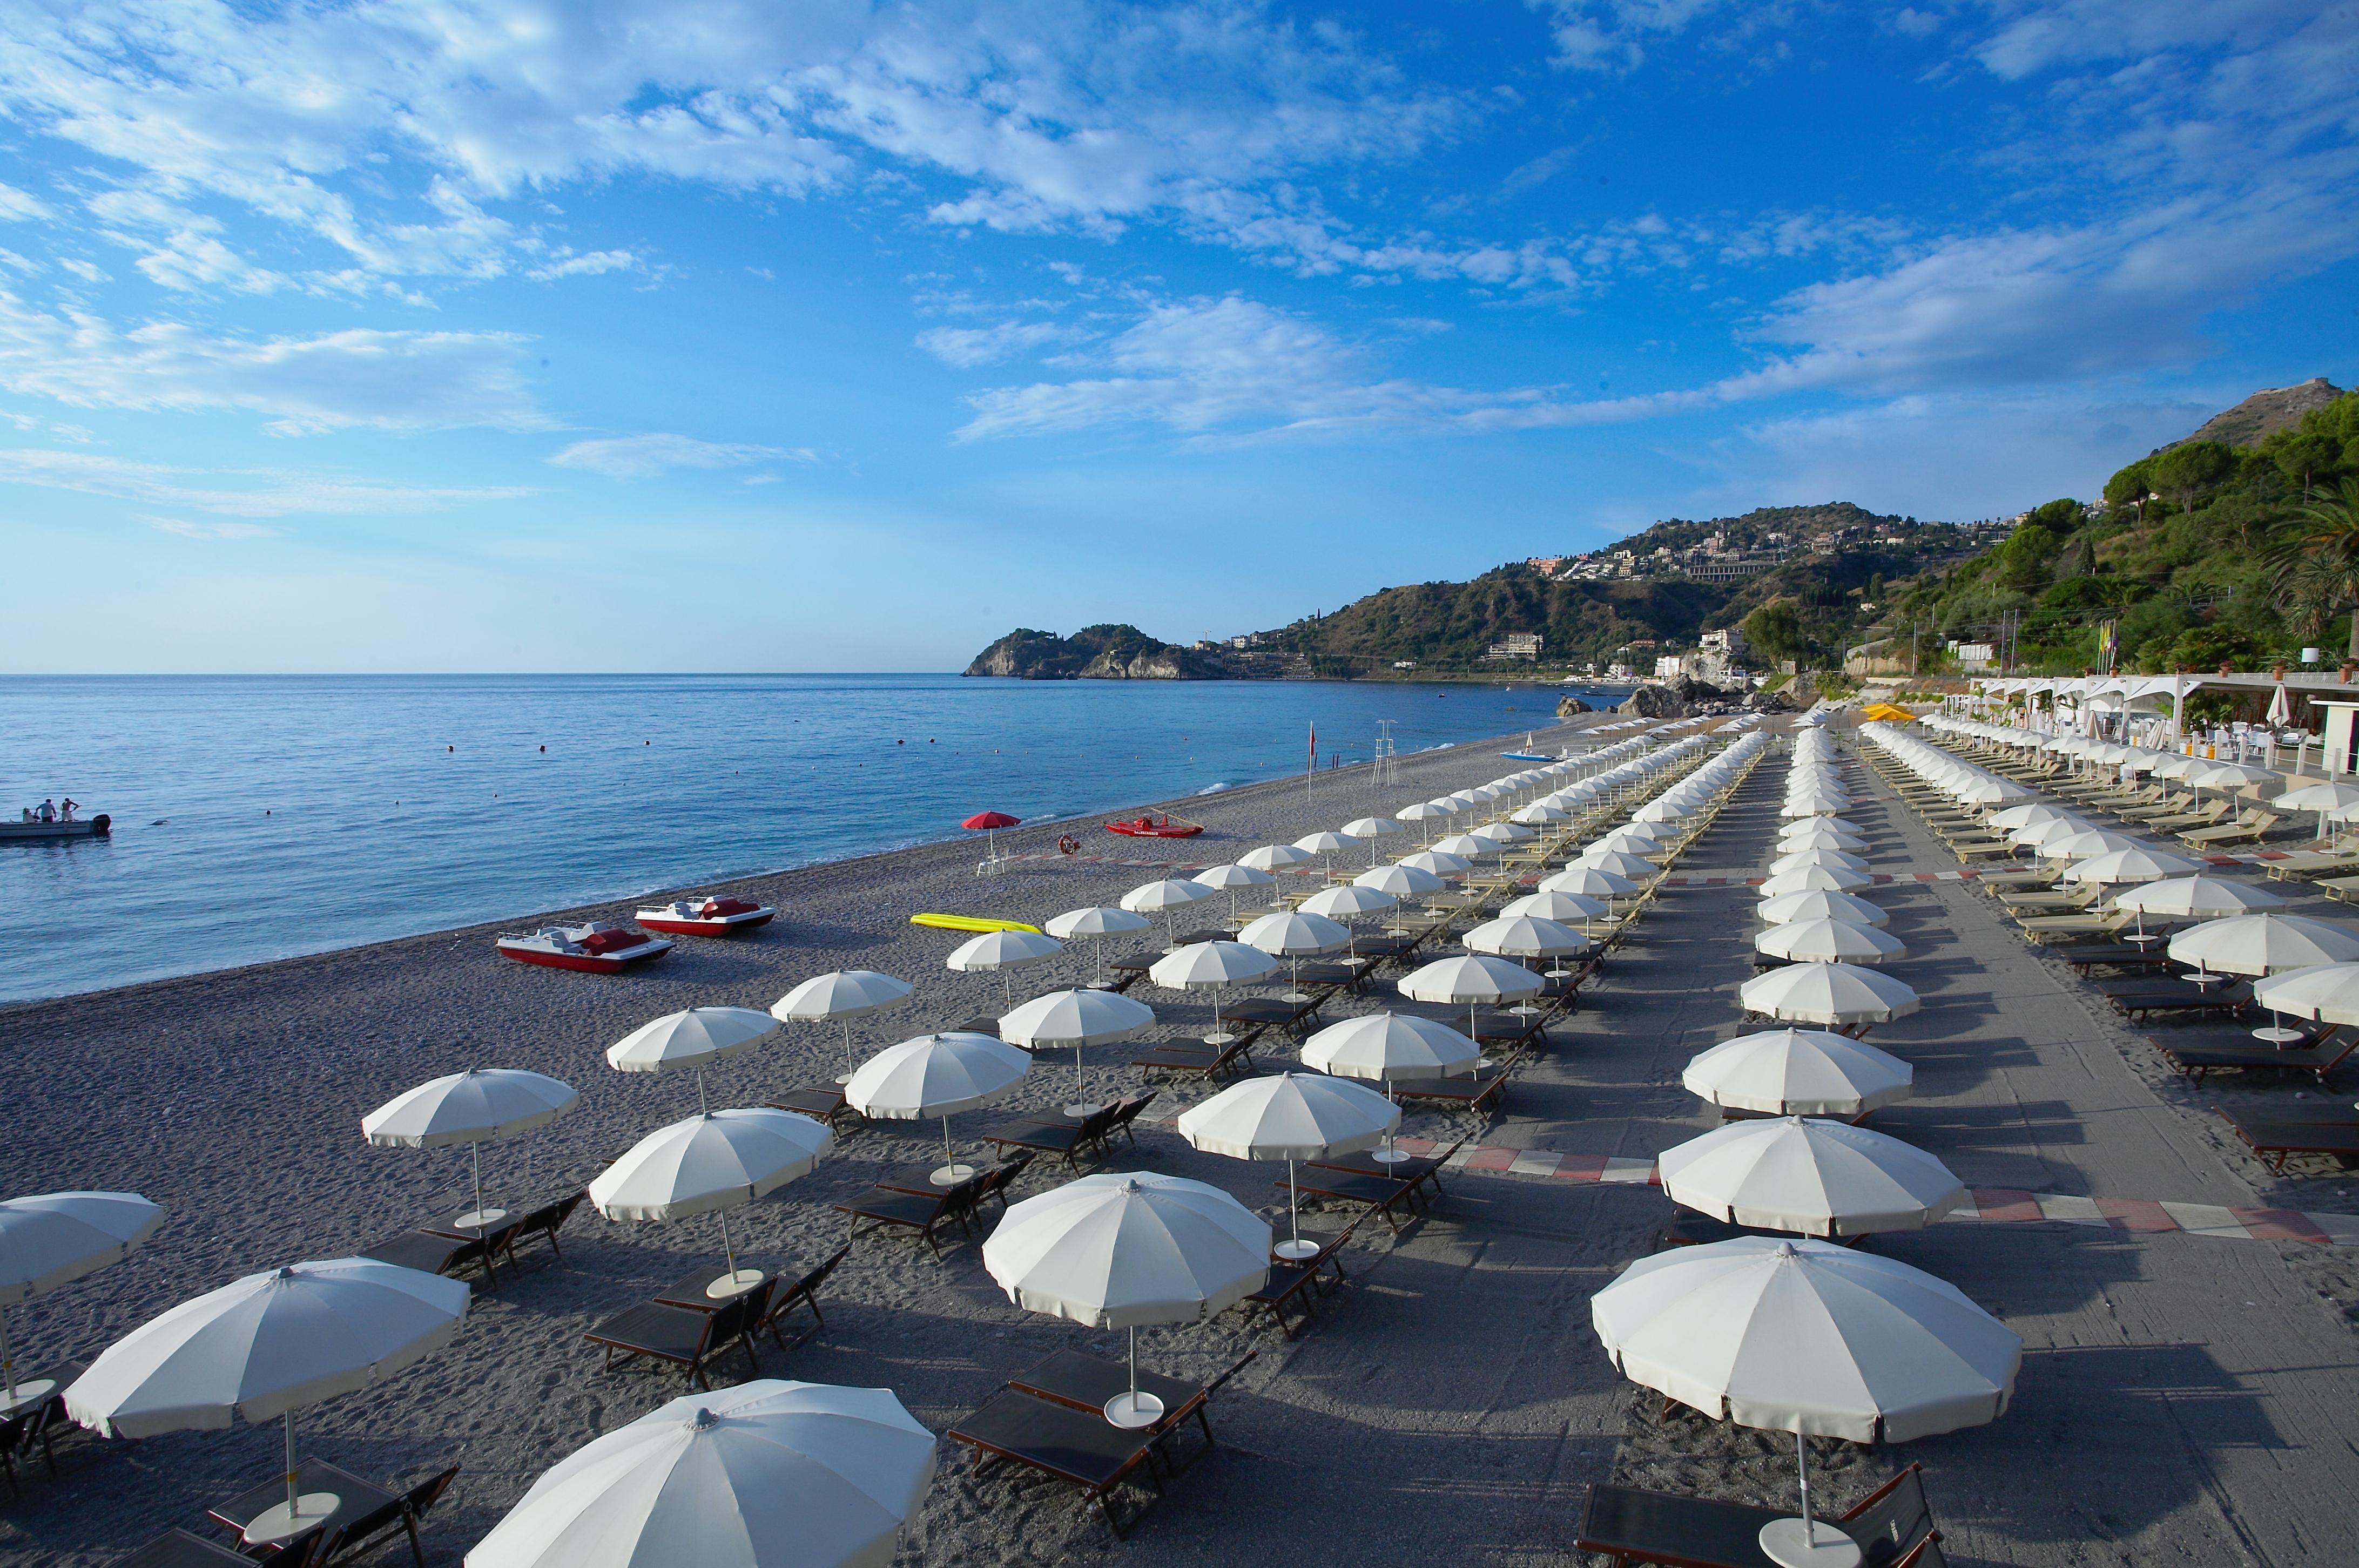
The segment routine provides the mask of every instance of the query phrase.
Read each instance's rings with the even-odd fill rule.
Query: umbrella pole
[[[853,1072],[852,1039],[849,1018],[843,1021],[846,1069],[846,1082]]]
[[[480,1168],[480,1140],[470,1143],[471,1160],[474,1202],[475,1229],[479,1241],[484,1234],[484,1204]]]
[[[724,1250],[724,1259],[728,1271],[728,1281],[734,1288],[736,1275],[734,1249],[727,1225],[725,1209],[715,1211],[720,1222]]]
[[[1808,1488],[1807,1454],[1803,1434],[1798,1429],[1796,1436],[1799,1483],[1801,1505],[1801,1515],[1805,1529],[1805,1545],[1815,1545],[1815,1520],[1811,1511]]]
[[[1082,1044],[1078,1040],[1075,1046],[1076,1060],[1077,1097],[1086,1097],[1086,1082],[1083,1069]]]
[[[1296,1182],[1296,1162],[1290,1156],[1288,1161],[1289,1200],[1289,1227],[1292,1246],[1299,1251],[1300,1242],[1299,1224],[1298,1191]]]
[[[709,1115],[702,1066],[699,1065],[695,1069],[696,1078],[699,1094],[700,1115]]]
[[[290,1524],[299,1517],[299,1506],[296,1440],[291,1408],[284,1416],[284,1454],[288,1517]]]
[[[0,1306],[0,1379],[5,1379],[6,1404],[0,1407],[0,1414],[13,1413],[16,1403],[16,1388],[13,1372],[13,1357],[8,1346],[5,1320],[5,1306]]]

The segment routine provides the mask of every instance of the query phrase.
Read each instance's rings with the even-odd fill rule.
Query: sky
[[[2340,0],[1462,0],[1318,5],[668,0],[14,0],[0,16],[0,669],[21,673],[954,669],[1007,629],[1125,621],[1173,641],[1277,626],[1380,588],[1596,546],[1657,520],[1836,500],[1931,519],[1979,519],[2071,494],[2259,387],[2359,375],[2359,5]]]

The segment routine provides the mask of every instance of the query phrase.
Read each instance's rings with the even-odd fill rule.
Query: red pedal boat
[[[773,920],[776,909],[727,895],[673,902],[662,907],[640,909],[635,913],[639,925],[651,931],[675,935],[725,935],[759,927]]]
[[[526,964],[589,972],[612,973],[661,957],[676,945],[669,937],[652,936],[625,923],[602,921],[581,925],[545,927],[528,935],[498,936],[495,946],[503,956]]]
[[[1103,825],[1107,831],[1128,837],[1164,838],[1184,838],[1197,836],[1204,831],[1203,825],[1166,816],[1159,822],[1148,816],[1109,822]]]

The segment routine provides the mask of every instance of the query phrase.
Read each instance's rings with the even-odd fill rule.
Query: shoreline
[[[48,1010],[103,1000],[154,995],[163,989],[238,975],[268,972],[373,951],[470,937],[484,939],[548,925],[632,917],[639,904],[658,903],[691,892],[730,892],[890,862],[904,857],[953,855],[963,860],[973,852],[969,837],[919,841],[674,886],[620,892],[584,903],[508,914],[462,925],[441,927],[84,990],[0,1002],[0,1023],[21,1023]],[[1086,818],[1207,809],[1214,803],[1259,800],[1283,790],[1300,789],[1302,775],[1245,783],[1207,795],[1186,795],[1093,809],[1063,816],[1029,819],[1016,828],[1001,830],[997,838],[1009,847],[1029,838],[1052,849],[1058,835]],[[1465,754],[1516,741],[1513,733],[1440,744],[1400,756],[1398,762]],[[1551,719],[1547,728],[1578,735],[1610,715],[1610,709],[1568,720]],[[1318,779],[1359,784],[1369,762],[1356,762],[1315,774]],[[791,913],[774,892],[763,900],[778,905],[780,925]],[[682,954],[678,946],[656,965],[673,964]],[[1074,865],[1103,864],[1084,854],[1071,858]],[[710,944],[714,938],[680,937],[679,944]],[[1193,845],[1198,838],[1167,842]]]

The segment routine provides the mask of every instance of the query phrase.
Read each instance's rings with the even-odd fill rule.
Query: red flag
[[[1308,767],[1309,771],[1315,771],[1316,762],[1316,734],[1315,720],[1310,722],[1309,746]]]

